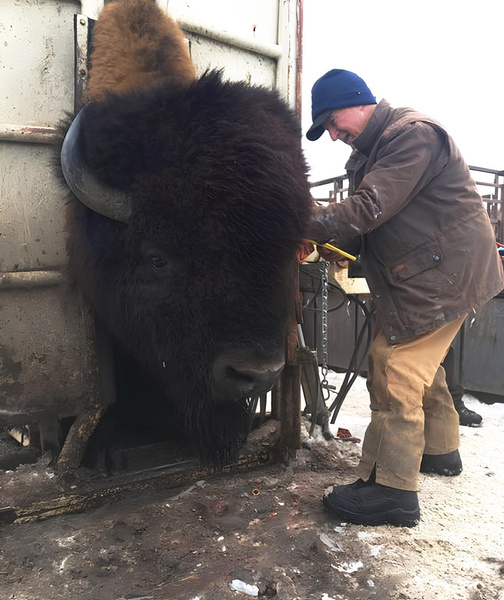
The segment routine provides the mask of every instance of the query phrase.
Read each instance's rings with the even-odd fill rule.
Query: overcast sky
[[[494,169],[504,169],[504,0],[423,0],[419,2],[399,0],[304,0],[303,65],[303,134],[311,123],[311,87],[316,79],[332,68],[343,68],[359,73],[378,100],[385,98],[395,106],[410,106],[440,121],[455,140],[468,164]],[[303,135],[305,152],[311,171],[310,178],[314,181],[344,173],[344,164],[351,150],[341,142],[332,142],[326,133],[317,142],[309,142]]]

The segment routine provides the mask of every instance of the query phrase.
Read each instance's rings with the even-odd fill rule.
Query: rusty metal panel
[[[1,2],[0,7],[0,29],[2,44],[0,63],[4,93],[0,97],[0,112],[3,124],[0,128],[0,425],[36,423],[48,415],[60,417],[80,415],[99,398],[97,362],[95,352],[93,319],[76,291],[66,277],[65,191],[54,171],[56,126],[65,113],[74,108],[74,52],[73,29],[74,13],[81,11],[81,3],[68,0],[43,2],[24,0],[20,2]]]
[[[59,268],[66,263],[65,236],[65,200],[63,188],[53,173],[52,164],[55,159],[55,149],[48,145],[0,142],[0,272],[39,270]]]
[[[88,404],[98,397],[96,364],[92,350],[93,330],[93,321],[76,296],[61,284],[13,289],[0,289],[0,423],[7,425],[23,424],[37,422],[47,414],[53,414],[59,417],[73,416],[84,411]]]

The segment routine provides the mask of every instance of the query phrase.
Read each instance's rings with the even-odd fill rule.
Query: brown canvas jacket
[[[417,337],[465,314],[491,299],[504,288],[504,273],[496,248],[494,232],[469,170],[453,140],[437,122],[408,108],[393,108],[383,99],[354,143],[356,150],[347,165],[351,184],[355,192],[341,203],[317,208],[312,234],[318,242],[333,238],[338,244],[358,234],[362,237],[361,261],[364,273],[376,304],[378,318],[391,344]]]

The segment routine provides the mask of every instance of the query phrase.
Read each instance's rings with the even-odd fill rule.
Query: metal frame
[[[499,243],[504,243],[504,221],[503,217],[504,185],[504,170],[499,171],[490,169],[473,166],[469,166],[470,170],[474,172],[493,175],[493,182],[483,181],[476,181],[476,184],[484,188],[489,188],[489,193],[483,195],[483,201],[486,206],[489,217],[495,229],[496,239]]]

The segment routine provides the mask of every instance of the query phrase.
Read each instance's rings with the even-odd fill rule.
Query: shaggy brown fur
[[[180,85],[189,85],[195,78],[195,72],[184,36],[177,24],[157,7],[154,1],[140,3],[136,0],[123,0],[107,5],[101,13],[94,32],[92,63],[87,99],[102,101],[109,92],[122,94],[134,90],[145,90],[165,79]]]

